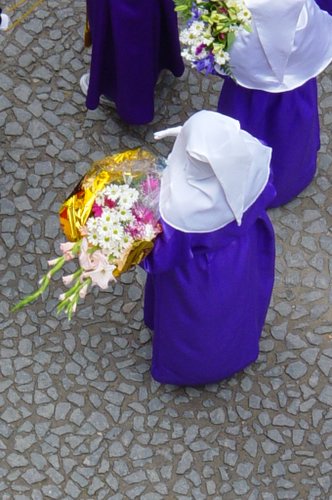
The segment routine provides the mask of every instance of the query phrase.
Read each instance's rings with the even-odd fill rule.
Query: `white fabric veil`
[[[281,92],[291,90],[300,86],[323,71],[332,60],[332,17],[325,11],[321,10],[314,0],[246,0],[246,4],[252,15],[252,32],[248,33],[244,30],[239,31],[235,41],[230,51],[232,73],[240,85],[247,88],[263,90],[271,92]]]
[[[160,211],[162,217],[170,226],[185,232],[208,232],[219,229],[235,220],[240,226],[243,213],[251,206],[266,186],[269,176],[269,167],[272,150],[241,129],[238,121],[216,112],[208,111],[200,111],[187,120],[183,126],[156,134],[157,138],[178,134],[173,149],[168,158],[167,165],[161,180]]]

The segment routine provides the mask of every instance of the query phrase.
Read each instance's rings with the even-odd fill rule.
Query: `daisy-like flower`
[[[121,224],[120,220],[119,209],[115,210],[114,209],[110,209],[106,207],[104,209],[102,217],[99,220],[99,227],[112,225],[117,226]]]
[[[114,184],[110,184],[104,188],[103,193],[104,195],[113,200],[117,200],[119,198],[121,190],[121,185]]]
[[[119,199],[119,206],[122,208],[130,209],[132,206],[137,200],[139,196],[139,194],[138,190],[134,188],[130,188],[128,185],[124,185],[122,190],[121,191]]]
[[[99,229],[98,224],[95,224],[96,219],[92,219],[90,218],[87,222],[86,226],[87,230],[88,233],[86,237],[88,241],[91,246],[95,246],[98,245],[99,237]],[[94,221],[91,224],[90,221]]]
[[[120,222],[127,223],[131,222],[133,219],[133,215],[131,210],[124,207],[120,207],[118,212],[119,220]]]

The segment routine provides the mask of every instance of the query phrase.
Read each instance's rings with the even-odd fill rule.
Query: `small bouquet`
[[[87,173],[60,209],[60,221],[68,241],[60,245],[62,256],[48,261],[51,270],[40,280],[38,290],[22,300],[12,308],[14,312],[37,298],[47,289],[54,274],[62,268],[67,261],[77,259],[77,271],[62,278],[65,285],[70,285],[70,289],[59,296],[58,312],[64,310],[70,320],[80,298],[84,299],[90,287],[94,285],[105,290],[120,274],[141,261],[153,247],[153,241],[161,231],[159,221],[159,202],[160,168],[158,169],[158,159],[150,153],[140,148],[108,157],[94,163],[91,170]]]
[[[187,21],[187,27],[180,32],[180,40],[185,47],[182,52],[184,59],[190,62],[193,67],[206,74],[222,74],[232,76],[229,51],[236,37],[237,32],[241,29],[250,30],[251,15],[243,0],[175,0],[176,9]]]

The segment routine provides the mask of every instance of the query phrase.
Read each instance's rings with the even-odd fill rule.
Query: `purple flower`
[[[197,70],[201,72],[205,72],[206,76],[208,74],[212,74],[215,72],[214,67],[214,58],[213,54],[209,53],[205,58],[194,62],[195,65]]]
[[[200,45],[196,47],[195,52],[196,55],[199,55],[203,50],[206,46],[203,42],[201,45],[200,43]]]

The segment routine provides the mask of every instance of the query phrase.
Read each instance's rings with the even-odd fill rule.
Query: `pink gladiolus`
[[[75,276],[74,274],[70,274],[72,275],[67,275],[62,277],[63,283],[67,286],[72,282]]]
[[[57,264],[58,260],[58,258],[54,258],[56,259],[52,259],[47,261],[49,266],[55,266],[53,265]]]
[[[71,251],[75,244],[74,242],[65,242],[60,244],[60,248],[63,253],[67,253],[67,252]]]
[[[83,273],[82,278],[91,278],[93,284],[98,286],[103,289],[107,289],[110,281],[116,281],[115,276],[114,278],[113,272],[116,267],[117,266],[109,264],[107,257],[100,251],[96,251],[92,256],[93,262],[97,266],[93,270]]]
[[[77,243],[71,242],[60,243],[60,248],[66,261],[72,260],[74,257],[73,253],[71,251],[76,244]]]
[[[80,298],[83,299],[85,298],[88,290],[89,285],[87,284],[85,284],[82,288],[79,293]]]
[[[95,266],[91,260],[91,256],[88,252],[88,248],[89,248],[88,242],[86,238],[82,238],[82,243],[80,249],[79,258],[78,256],[80,266],[85,270],[90,270],[94,268]]]

